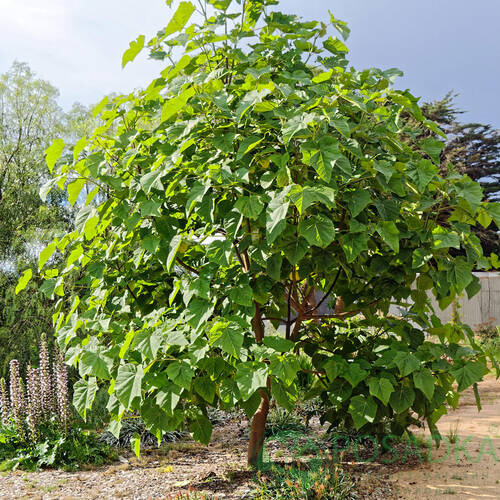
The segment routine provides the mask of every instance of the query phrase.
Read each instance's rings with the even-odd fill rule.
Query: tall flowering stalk
[[[1,378],[0,381],[0,405],[1,423],[6,426],[10,423],[10,419],[11,415],[10,412],[10,407],[6,384],[5,379]]]
[[[40,358],[40,382],[41,404],[41,411],[43,416],[46,417],[50,416],[54,409],[53,400],[53,396],[51,379],[50,368],[50,361],[48,348],[45,334],[43,334],[41,338],[39,360]]]
[[[28,425],[31,439],[36,442],[38,438],[38,428],[41,416],[40,399],[40,379],[39,370],[34,368],[29,364],[27,374],[27,385],[28,407]]]
[[[55,378],[54,385],[56,389],[56,402],[57,412],[61,428],[65,431],[67,431],[69,416],[68,389],[68,383],[67,366],[66,366],[63,352],[58,348],[56,348],[56,355],[54,361],[54,374]]]
[[[24,396],[20,382],[19,369],[19,361],[14,359],[10,363],[10,402],[14,421],[20,435],[24,440],[25,434],[24,423],[25,415],[24,408],[25,410]]]
[[[40,346],[40,368],[33,368],[30,364],[27,368],[26,384],[19,376],[19,362],[15,360],[10,361],[10,382],[8,391],[5,380],[0,379],[0,415],[2,424],[7,425],[13,422],[20,437],[24,440],[29,436],[30,440],[35,443],[41,438],[40,433],[43,425],[57,422],[63,431],[67,433],[70,422],[70,411],[68,389],[68,375],[63,353],[57,348],[55,352],[51,371],[49,352],[45,336],[43,335]]]

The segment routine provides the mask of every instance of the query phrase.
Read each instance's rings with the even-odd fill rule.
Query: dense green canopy
[[[433,430],[447,402],[456,405],[458,392],[480,380],[486,372],[486,359],[466,326],[442,325],[432,311],[426,291],[432,291],[443,307],[464,291],[471,297],[480,289],[472,268],[488,269],[496,257],[486,258],[469,225],[500,222],[500,203],[483,203],[481,185],[453,171],[441,178],[438,167],[443,143],[433,137],[417,140],[424,128],[440,134],[437,125],[424,117],[414,96],[390,87],[398,70],[353,70],[346,60],[348,27],[331,15],[329,25],[271,11],[271,0],[199,2],[201,23],[188,24],[196,6],[182,1],[168,25],[148,44],[152,57],[172,62],[146,90],[102,101],[96,109],[104,123],[59,161],[66,145],[58,140],[47,150],[47,162],[55,177],[43,191],[66,184],[70,203],[82,200],[73,231],[56,240],[40,255],[40,269],[57,250],[65,255],[65,270],[57,275],[45,268],[46,292],[62,295],[65,277],[82,272],[86,293],[75,297],[70,314],[55,313],[59,342],[67,348],[67,360],[78,365],[82,379],[75,387],[75,404],[82,414],[91,407],[99,382],[109,386],[109,408],[116,433],[125,410],[136,409],[157,435],[187,423],[195,438],[208,443],[212,429],[206,413],[208,406],[243,407],[249,416],[263,414],[270,396],[289,409],[298,396],[297,377],[304,355],[312,361],[315,379],[309,395],[320,395],[325,405],[325,418],[335,424],[342,422],[367,431],[402,433],[410,424],[426,419]],[[313,294],[320,289],[328,302],[342,296],[344,310],[321,315]],[[123,63],[130,62],[145,45],[141,35],[124,54]],[[408,307],[406,318],[387,316],[390,303]],[[264,320],[283,327],[283,335],[265,334]],[[424,333],[440,335],[437,343],[425,341]],[[96,188],[82,198],[81,189],[90,183]],[[450,249],[463,249],[463,255],[452,257]],[[180,49],[184,52],[176,63],[171,56]],[[407,114],[419,125],[408,127]],[[470,348],[457,344],[467,338]],[[329,34],[334,27],[342,38]],[[250,443],[259,447],[259,436]]]

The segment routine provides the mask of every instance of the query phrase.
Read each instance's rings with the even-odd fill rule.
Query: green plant
[[[102,101],[95,111],[104,122],[68,153],[61,139],[46,150],[47,163],[54,176],[42,192],[67,184],[69,203],[74,204],[86,182],[95,186],[77,212],[74,231],[53,241],[41,254],[39,265],[47,279],[45,288],[61,294],[65,280],[78,271],[86,288],[66,315],[60,302],[54,316],[60,345],[67,347],[66,357],[78,365],[82,379],[75,384],[74,405],[84,417],[92,404],[100,381],[109,388],[111,423],[116,435],[127,410],[137,411],[155,437],[186,425],[196,440],[208,443],[212,430],[206,407],[242,408],[252,420],[248,452],[249,464],[257,464],[271,399],[291,412],[299,395],[297,353],[310,357],[314,382],[308,394],[320,397],[326,407],[321,419],[335,425],[343,423],[367,434],[389,427],[400,436],[409,426],[427,421],[434,435],[446,401],[456,406],[460,392],[481,380],[487,369],[485,352],[475,343],[471,329],[460,323],[442,324],[433,312],[427,292],[432,291],[444,309],[464,289],[470,298],[480,289],[473,268],[489,268],[494,257],[486,258],[469,225],[500,223],[500,204],[483,202],[480,185],[452,171],[442,178],[437,167],[444,144],[435,138],[421,138],[428,130],[441,135],[437,125],[424,117],[413,95],[390,87],[399,71],[371,69],[359,72],[348,66],[346,44],[327,31],[335,28],[345,40],[350,29],[331,14],[329,26],[271,10],[274,0],[218,1],[199,2],[200,21],[187,25],[196,7],[189,1],[181,2],[170,23],[147,44],[151,57],[172,62],[146,90]],[[57,275],[45,265],[55,252],[65,253],[65,268]],[[141,35],[122,56],[125,65],[146,46]],[[265,333],[264,320],[283,327],[285,335]],[[387,315],[392,303],[407,309],[401,319]],[[174,63],[172,53],[183,47],[183,56]],[[425,341],[425,333],[438,336],[440,342]],[[20,279],[18,291],[30,280],[27,274]]]
[[[36,470],[48,467],[52,468],[61,467],[70,470],[74,470],[84,465],[101,465],[117,459],[117,453],[109,445],[102,443],[97,435],[91,432],[87,433],[77,428],[73,428],[63,434],[56,419],[55,421],[45,423],[40,430],[41,438],[36,442],[26,441],[20,437],[14,426],[8,427],[0,425],[0,470],[8,470],[20,468],[26,470]]]
[[[25,381],[20,376],[20,368],[19,363],[16,359],[10,361],[10,383],[8,392],[4,378],[0,380],[0,412],[2,425],[6,427],[13,425],[20,439],[26,442],[30,441],[36,443],[44,438],[43,433],[46,427],[56,421],[63,433],[67,431],[70,424],[70,409],[68,395],[67,369],[62,352],[58,349],[54,352],[53,361],[51,366],[49,352],[44,334],[40,342],[39,356],[40,364],[39,368],[27,367]]]
[[[44,467],[56,467],[61,466],[72,469],[84,464],[94,464],[99,465],[116,457],[116,453],[107,445],[102,443],[95,434],[83,432],[80,428],[72,426],[68,397],[67,376],[66,366],[60,350],[55,351],[51,364],[46,340],[43,335],[40,346],[40,368],[27,367],[27,378],[25,382],[20,377],[20,368],[17,360],[10,361],[10,383],[8,392],[4,378],[0,380],[0,470],[20,468],[30,470],[34,470]]]
[[[342,467],[325,458],[318,462],[316,460],[312,466],[306,462],[298,462],[281,467],[276,466],[265,472],[257,472],[256,487],[252,495],[255,500],[280,499],[323,500],[339,500],[356,498],[354,484],[348,474],[344,472]]]
[[[500,337],[499,329],[500,327],[495,326],[493,316],[488,321],[478,324],[474,326],[474,333],[479,337],[482,342]]]
[[[459,436],[458,437],[458,432],[460,424],[460,420],[459,422],[458,418],[454,426],[451,425],[447,434],[448,441],[452,444],[456,443]]]
[[[281,432],[290,430],[297,431],[306,431],[305,427],[302,423],[300,416],[281,407],[275,407],[270,410],[267,421],[265,436],[269,437]]]
[[[157,437],[147,430],[144,422],[138,415],[129,415],[123,419],[123,424],[120,429],[118,438],[108,431],[104,431],[101,435],[100,440],[114,447],[126,447],[130,446],[131,440],[134,436],[139,435],[141,447],[145,447],[158,446],[158,441]],[[161,439],[161,443],[166,443],[181,440],[186,434],[178,431],[173,431],[164,433]]]

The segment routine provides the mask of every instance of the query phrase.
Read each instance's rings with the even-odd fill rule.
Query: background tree
[[[6,375],[9,361],[15,357],[24,365],[37,357],[37,346],[42,332],[51,330],[52,324],[50,302],[39,289],[43,282],[39,278],[28,286],[31,293],[16,297],[15,290],[19,270],[37,260],[39,251],[53,238],[56,232],[66,230],[69,222],[69,214],[61,192],[53,191],[45,202],[40,199],[39,190],[49,177],[44,151],[53,140],[64,132],[63,113],[57,103],[58,92],[50,83],[37,78],[26,64],[15,62],[9,71],[0,76],[0,377]]]
[[[425,104],[422,109],[426,117],[437,122],[442,130],[446,131],[447,137],[446,145],[441,153],[440,160],[440,168],[442,173],[446,174],[451,164],[455,170],[480,183],[483,189],[483,195],[485,200],[499,201],[500,197],[500,133],[491,126],[478,123],[460,123],[459,118],[463,111],[458,110],[454,102],[455,95],[449,92],[443,99]],[[500,254],[500,237],[496,223],[488,227],[476,227],[475,232],[480,239],[485,254]]]
[[[445,402],[456,406],[460,392],[479,381],[487,371],[486,359],[467,325],[443,325],[432,311],[426,290],[432,290],[444,308],[464,289],[470,297],[480,288],[471,269],[491,266],[469,224],[500,217],[500,204],[482,202],[482,188],[467,176],[439,176],[439,155],[445,144],[432,137],[420,138],[426,128],[439,135],[438,125],[425,118],[410,92],[394,91],[389,85],[396,71],[358,70],[348,67],[345,42],[329,34],[325,23],[300,21],[296,16],[268,11],[274,0],[198,2],[201,24],[188,24],[196,6],[182,1],[169,23],[148,45],[152,56],[172,62],[143,92],[103,100],[96,109],[105,123],[74,147],[72,156],[60,158],[65,143],[57,140],[47,151],[47,163],[55,176],[48,187],[67,184],[69,203],[74,203],[86,183],[95,185],[76,216],[74,231],[54,240],[40,256],[41,268],[56,251],[65,255],[64,271],[55,277],[51,268],[44,270],[48,290],[62,291],[65,277],[82,272],[84,292],[75,297],[70,312],[56,311],[55,319],[60,345],[67,348],[67,361],[78,365],[82,378],[76,385],[74,403],[83,416],[92,405],[99,383],[109,388],[112,429],[117,434],[125,411],[138,410],[151,431],[158,435],[187,424],[195,439],[208,443],[212,431],[206,408],[241,406],[252,420],[248,454],[249,463],[257,464],[271,397],[289,409],[299,396],[297,382],[300,355],[311,359],[315,380],[308,394],[320,396],[324,404],[323,420],[369,432],[402,434],[409,426],[426,421],[435,434],[435,421],[445,412]],[[141,35],[123,55],[123,65],[132,60],[145,45]],[[344,311],[320,313],[321,304],[342,296]],[[399,319],[386,317],[390,304],[407,306],[409,316]],[[330,25],[347,39],[349,28],[331,14]],[[264,321],[282,328],[282,334],[265,335]],[[310,298],[319,289],[325,297],[316,304]],[[438,342],[425,341],[424,332],[440,336]],[[171,56],[179,47],[185,52],[176,63]],[[405,112],[411,115],[418,128],[402,119]],[[463,256],[449,254],[452,248],[464,250]],[[28,276],[19,281],[19,290],[27,284]],[[97,192],[106,193],[96,205]]]

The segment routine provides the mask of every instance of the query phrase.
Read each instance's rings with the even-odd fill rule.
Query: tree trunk
[[[252,419],[251,427],[248,450],[248,465],[254,467],[258,466],[258,460],[261,453],[265,432],[266,423],[269,410],[269,396],[265,388],[259,390],[261,398],[260,404]],[[257,342],[260,343],[264,337],[264,326],[259,305],[255,302],[256,313],[253,319],[253,325],[255,337]],[[270,390],[270,381],[268,377],[267,386]]]
[[[252,420],[248,451],[248,465],[254,467],[258,466],[259,458],[261,454],[264,441],[266,423],[269,410],[269,398],[266,390],[260,388],[261,401],[259,407],[253,417]]]

